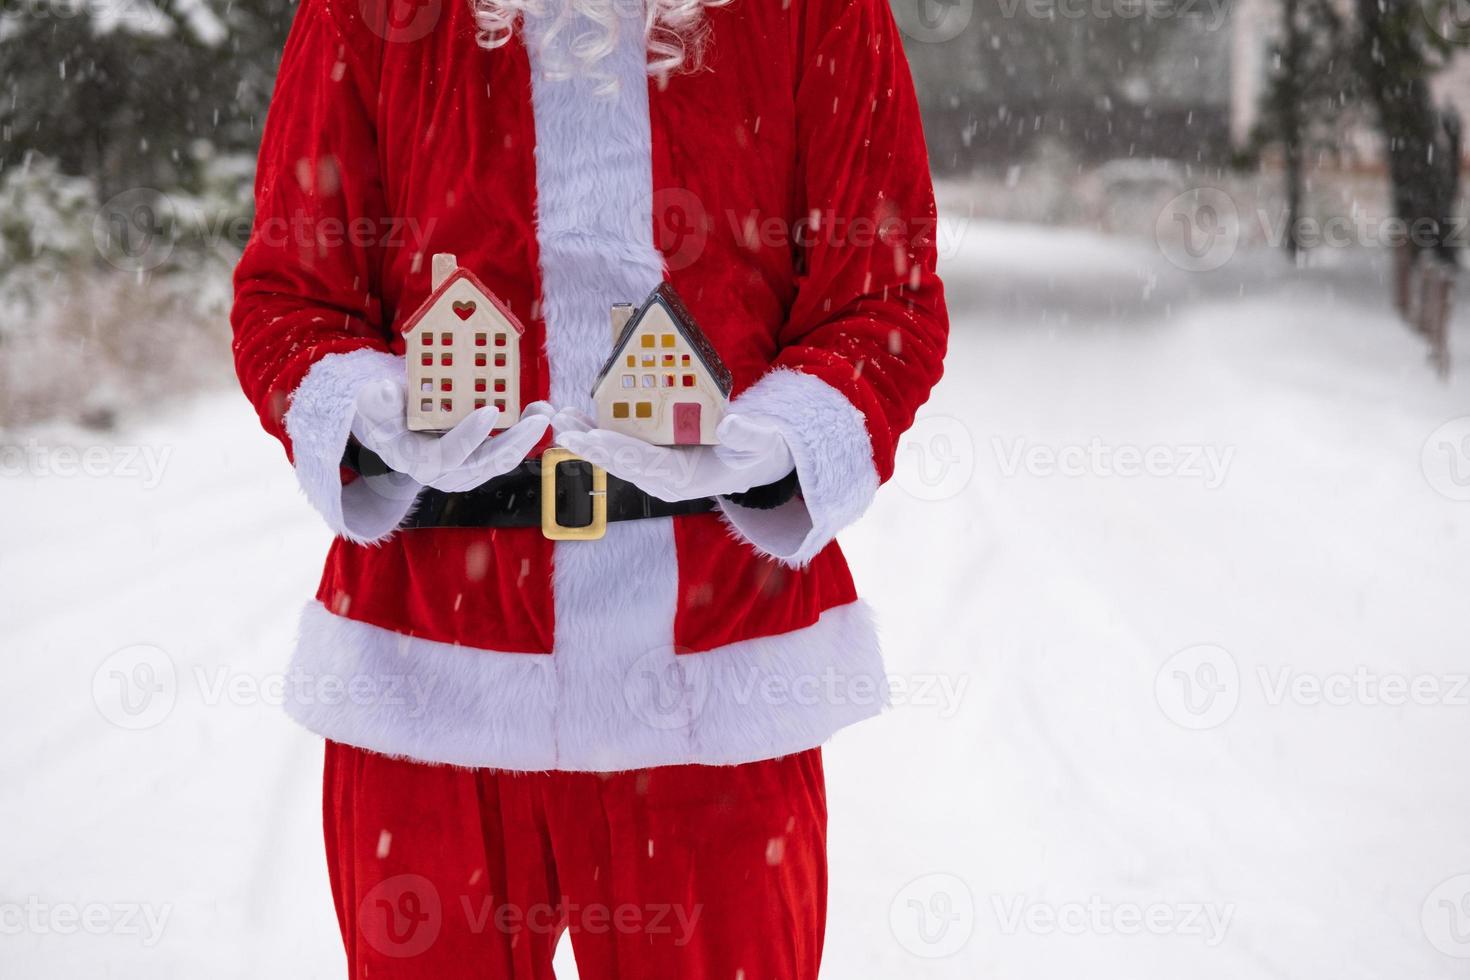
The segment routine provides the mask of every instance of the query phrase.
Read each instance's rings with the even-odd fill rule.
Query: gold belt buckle
[[[607,525],[607,472],[602,468],[588,462],[592,469],[592,521],[585,526],[568,526],[558,523],[556,515],[557,468],[562,463],[583,459],[563,448],[554,447],[546,450],[541,457],[541,529],[544,537],[553,540],[593,541],[604,537]]]

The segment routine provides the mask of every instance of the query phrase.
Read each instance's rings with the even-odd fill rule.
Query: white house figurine
[[[725,412],[732,385],[732,375],[669,283],[662,283],[637,310],[629,303],[612,306],[613,352],[595,380],[592,393],[599,427],[633,436],[658,446],[715,444],[715,430]]]
[[[453,254],[439,253],[432,256],[431,295],[404,325],[408,382],[408,428],[417,431],[442,431],[451,428],[475,409],[493,405],[501,410],[496,429],[513,425],[520,418],[520,341],[525,329],[512,312],[470,270],[459,267]]]

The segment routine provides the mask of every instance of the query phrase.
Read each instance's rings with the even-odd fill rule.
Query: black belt
[[[595,539],[601,537],[607,522],[678,516],[714,511],[716,499],[709,497],[673,502],[662,500],[568,452],[553,448],[537,458],[528,459],[507,473],[469,491],[449,493],[428,488],[421,493],[413,513],[402,523],[401,528],[457,527],[539,527],[547,537],[555,539]],[[343,465],[365,476],[384,475],[390,470],[375,453],[350,440]],[[550,509],[543,504],[549,490],[554,502]]]

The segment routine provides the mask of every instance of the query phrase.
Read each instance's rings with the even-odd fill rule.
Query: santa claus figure
[[[289,713],[325,740],[325,833],[331,882],[352,977],[542,979],[565,932],[584,978],[813,980],[826,926],[826,808],[819,746],[837,730],[881,711],[886,683],[874,630],[833,536],[861,516],[894,466],[895,445],[940,375],[948,323],[935,266],[935,211],[914,93],[887,0],[301,0],[282,62],[259,159],[256,228],[238,268],[233,323],[238,374],[266,429],[284,443],[306,496],[335,533],[320,586],[300,620]],[[680,297],[729,374],[731,396],[714,445],[656,447],[596,425],[591,391],[613,348],[610,306],[641,301],[664,282]],[[449,253],[519,321],[519,421],[503,426],[492,401],[443,433],[408,429],[403,325],[432,293],[432,256]],[[663,384],[664,353],[655,343],[628,373]]]

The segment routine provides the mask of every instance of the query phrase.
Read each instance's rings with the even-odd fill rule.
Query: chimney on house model
[[[635,308],[632,303],[620,303],[611,305],[611,320],[612,342],[616,345],[624,328],[633,315]]]
[[[431,290],[437,290],[454,272],[457,268],[456,256],[451,253],[436,253],[432,256],[431,277]]]

